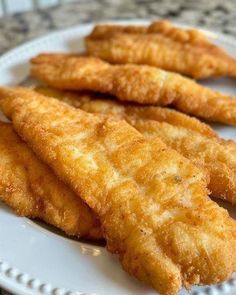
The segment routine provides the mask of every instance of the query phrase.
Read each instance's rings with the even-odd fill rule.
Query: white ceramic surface
[[[74,240],[65,237],[47,227],[26,218],[17,217],[13,212],[0,202],[0,285],[5,288],[17,294],[26,295],[30,294],[37,295],[76,295],[80,294],[93,295],[97,294],[106,295],[156,294],[155,292],[132,278],[122,270],[116,257],[109,254],[104,247]],[[54,33],[25,44],[8,52],[0,58],[0,85],[13,85],[18,84],[25,80],[29,73],[29,59],[40,52],[63,51],[77,52],[83,50],[83,37],[92,29],[92,24],[75,27]],[[209,295],[236,294],[236,277],[222,284],[215,286],[194,287],[190,294],[199,295]],[[224,79],[206,80],[204,84],[219,90],[236,95],[236,79]],[[236,56],[236,41],[220,34],[205,31],[208,36],[217,44],[223,47],[230,53]],[[219,125],[213,127],[225,138],[236,139],[236,128]],[[234,207],[222,202],[220,204],[227,208],[232,216],[236,219],[236,211]],[[147,24],[148,21],[122,21],[126,23]],[[187,294],[186,290],[182,290],[181,295]]]

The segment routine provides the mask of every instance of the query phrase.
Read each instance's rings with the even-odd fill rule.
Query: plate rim
[[[55,295],[94,295],[91,293],[84,293],[76,292],[53,286],[49,283],[43,282],[37,278],[33,278],[28,274],[21,271],[13,267],[6,262],[4,262],[0,257],[0,287],[2,287],[6,290],[14,294],[21,295],[33,295],[31,294],[38,295],[44,294]]]
[[[62,295],[93,295],[93,293],[86,293],[76,292],[53,286],[49,283],[40,281],[40,279],[31,277],[29,274],[25,273],[10,265],[0,257],[0,286],[10,292],[21,295],[38,295],[42,294],[55,295],[59,294]],[[154,20],[153,18],[148,19],[137,18],[133,19],[111,19],[95,22],[86,22],[64,29],[55,30],[45,35],[39,36],[25,42],[7,51],[0,55],[0,68],[7,65],[11,58],[16,58],[15,55],[20,53],[23,49],[25,51],[38,43],[48,42],[50,40],[57,38],[63,38],[63,36],[78,30],[85,29],[83,30],[89,29],[95,25],[104,23],[123,24],[147,24]],[[209,37],[226,43],[236,48],[236,40],[234,40],[233,36],[229,34],[225,34],[202,26],[192,26],[176,21],[170,21],[182,28],[195,28],[205,33]],[[192,295],[203,295],[210,294],[209,291],[217,295],[223,295],[226,287],[227,292],[236,291],[236,277],[233,277],[219,284],[205,287],[200,291],[193,291]],[[155,20],[161,19],[156,16]]]

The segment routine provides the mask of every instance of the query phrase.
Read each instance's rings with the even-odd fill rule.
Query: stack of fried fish
[[[208,284],[217,283],[229,278],[236,269],[236,223],[223,208],[209,198],[209,194],[236,204],[236,142],[220,138],[210,126],[189,115],[209,121],[232,125],[236,125],[236,98],[202,86],[189,77],[197,79],[218,76],[236,76],[236,60],[214,45],[199,31],[176,28],[167,21],[158,21],[147,27],[141,26],[98,25],[85,40],[88,55],[62,54],[41,54],[31,60],[31,75],[43,83],[34,89],[19,87],[0,87],[0,107],[11,123],[0,123],[0,198],[21,215],[42,220],[63,230],[69,235],[96,240],[106,239],[107,250],[118,255],[124,269],[132,275],[155,288],[160,294],[169,295],[177,294],[182,286],[189,288],[194,284]]]

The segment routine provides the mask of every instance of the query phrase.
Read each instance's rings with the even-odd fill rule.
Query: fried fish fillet
[[[215,76],[236,76],[236,59],[230,56],[223,50],[211,43],[203,33],[194,29],[184,29],[175,27],[169,21],[164,20],[154,22],[148,26],[98,25],[94,28],[92,32],[85,40],[86,46],[88,53],[112,63],[124,64],[128,63],[143,64],[154,66],[170,71],[177,72],[195,78],[200,79]]]
[[[125,105],[110,99],[101,99],[97,94],[97,100],[95,95],[90,93],[78,93],[67,91],[61,91],[51,88],[43,87],[39,87],[35,90],[47,96],[55,97],[73,106],[78,107],[88,112],[105,114],[115,116],[119,118],[124,119],[134,127],[147,138],[152,138],[159,137],[170,147],[176,150],[184,156],[200,167],[204,167],[208,173],[210,180],[208,187],[213,196],[224,199],[234,204],[236,203],[236,142],[218,138],[214,131],[210,127],[196,119],[190,117],[171,109],[165,108],[134,105]]]
[[[131,117],[143,119],[154,120],[160,122],[165,122],[175,126],[183,127],[197,132],[208,137],[217,137],[216,132],[211,127],[195,118],[189,116],[170,108],[151,106],[142,106],[138,104],[124,103],[117,101],[111,96],[106,95],[89,91],[71,91],[61,90],[51,87],[39,85],[34,88],[35,91],[49,97],[54,97],[73,106],[84,110],[91,113],[98,113],[109,114],[121,118],[121,119]]]
[[[26,216],[32,218],[38,218],[62,230],[68,234],[80,237],[84,237],[92,239],[98,239],[102,237],[100,226],[98,219],[88,206],[54,175],[50,168],[37,159],[33,152],[29,148],[18,136],[13,130],[11,124],[0,122],[0,200],[2,200],[21,216]]]
[[[205,174],[180,154],[169,148],[160,139],[148,140],[126,122],[99,115],[90,114],[52,98],[48,98],[30,90],[0,88],[0,103],[6,115],[13,120],[14,128],[30,145],[33,149],[54,171],[62,179],[98,214],[107,243],[108,249],[113,253],[118,254],[124,269],[141,280],[150,284],[163,295],[176,295],[183,284],[189,288],[192,284],[216,283],[228,278],[236,268],[236,223],[229,216],[226,210],[220,207],[207,196],[206,181]]]
[[[233,125],[236,125],[236,99],[202,86],[192,80],[177,74],[164,71],[150,66],[134,65],[111,65],[97,58],[89,57],[82,57],[73,55],[59,54],[42,54],[32,60],[32,75],[51,86],[61,89],[82,90],[90,90],[113,95],[122,101],[129,101],[136,102],[140,104],[147,104],[164,106],[170,104],[180,111],[190,114],[212,121],[220,122]]]

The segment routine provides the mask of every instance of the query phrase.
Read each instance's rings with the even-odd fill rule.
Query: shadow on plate
[[[53,226],[47,224],[40,220],[36,219],[32,220],[30,219],[31,222],[40,227],[54,234],[69,240],[87,244],[89,245],[96,246],[105,247],[106,245],[105,240],[95,241],[83,238],[79,238],[74,236],[69,236],[61,230]]]

